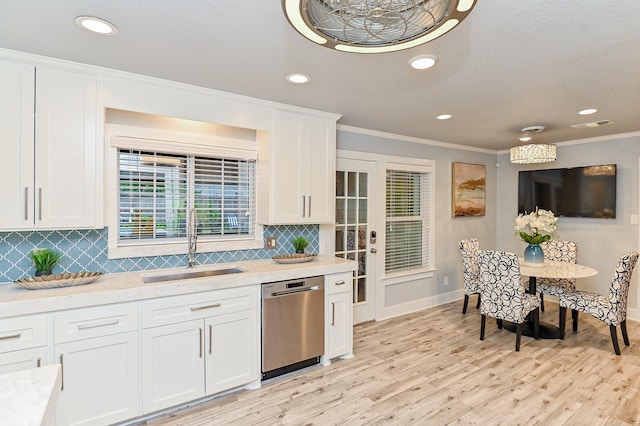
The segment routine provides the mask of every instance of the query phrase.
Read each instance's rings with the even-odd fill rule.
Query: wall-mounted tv
[[[601,165],[567,168],[519,171],[518,198],[518,213],[528,213],[535,211],[536,207],[553,211],[556,216],[595,218],[616,218],[616,191],[617,169],[616,164]]]

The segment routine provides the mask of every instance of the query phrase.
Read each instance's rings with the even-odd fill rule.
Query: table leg
[[[552,324],[540,321],[539,326],[539,339],[556,339],[560,338],[560,333],[559,326]],[[526,322],[522,324],[522,335],[533,337],[534,333],[533,320],[532,315],[529,315]],[[536,295],[536,277],[532,276],[529,279],[529,294]],[[512,332],[516,332],[516,324],[504,320],[504,328]]]

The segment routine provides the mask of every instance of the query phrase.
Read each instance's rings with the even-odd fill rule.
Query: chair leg
[[[536,308],[533,313],[534,317],[534,337],[537,341],[539,338],[539,320],[540,314],[539,309]]]
[[[540,293],[540,302],[541,300],[540,309],[543,313],[545,311],[544,304],[544,298],[543,293]]]
[[[578,312],[580,311],[574,310],[572,309],[573,330],[574,332],[578,332]]]
[[[477,304],[476,305],[476,309],[479,309],[480,308],[481,300],[481,296],[478,292]]]
[[[519,324],[516,324],[516,342],[515,351],[519,352],[520,350],[520,345],[522,328],[522,324],[521,323],[517,323]]]
[[[496,323],[498,327],[498,329],[502,329],[503,327],[503,320],[501,319],[496,319]]]
[[[624,342],[625,346],[629,346],[630,344],[628,337],[626,325],[626,319],[620,323],[620,325]]]
[[[480,340],[484,340],[485,327],[486,321],[486,315],[481,315],[481,327]]]
[[[462,314],[466,314],[467,308],[468,306],[469,296],[465,294],[464,298],[464,302],[463,307]]]
[[[566,307],[561,306],[559,309],[559,338],[563,340],[564,340],[565,335],[566,315]]]
[[[621,355],[618,343],[617,335],[616,326],[610,325],[610,332],[613,345],[616,355]]]

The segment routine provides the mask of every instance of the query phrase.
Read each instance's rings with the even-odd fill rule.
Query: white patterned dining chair
[[[458,242],[463,268],[463,280],[464,300],[462,314],[466,314],[469,298],[469,296],[477,294],[478,298],[476,306],[477,310],[480,306],[480,292],[479,269],[477,256],[479,249],[479,243],[477,239],[465,239]]]
[[[553,261],[570,262],[575,264],[577,261],[577,244],[572,241],[551,240],[540,244],[543,250],[545,259]],[[556,296],[569,292],[575,291],[575,279],[547,278],[538,278],[536,284],[537,290],[540,295],[541,303],[540,310],[544,313],[544,294]]]
[[[612,342],[616,355],[621,355],[617,337],[617,326],[620,326],[625,346],[630,346],[626,325],[627,301],[631,277],[639,255],[637,252],[631,252],[622,256],[618,262],[613,274],[608,294],[604,295],[586,291],[576,291],[560,295],[560,338],[565,339],[566,309],[572,309],[573,331],[578,332],[578,312],[586,313],[609,325]]]
[[[516,324],[516,343],[515,350],[519,352],[522,329],[522,325],[527,319],[529,314],[533,313],[534,336],[537,340],[539,336],[539,312],[540,300],[535,294],[527,294],[522,286],[519,262],[516,254],[502,251],[483,250],[478,253],[480,272],[481,290],[480,294],[481,300],[480,308],[481,312],[481,329],[480,340],[484,340],[486,315],[497,319],[498,328],[502,328],[502,321],[506,320]]]

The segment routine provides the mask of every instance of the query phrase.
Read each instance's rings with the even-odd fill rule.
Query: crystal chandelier
[[[291,25],[303,36],[318,44],[341,51],[359,53],[385,53],[415,47],[441,36],[453,29],[468,15],[475,5],[476,0],[281,0],[284,12]]]
[[[529,144],[527,145],[515,146],[510,149],[510,159],[511,163],[524,164],[531,164],[551,162],[556,160],[556,145],[548,144]],[[539,133],[545,130],[545,127],[540,125],[534,125],[521,129],[523,136],[519,137],[520,141],[525,142],[531,141],[532,137],[531,135],[535,133]]]
[[[551,162],[556,160],[556,145],[548,144],[529,144],[527,145],[518,146],[510,148],[510,159],[511,163],[526,164],[530,164]]]

